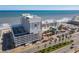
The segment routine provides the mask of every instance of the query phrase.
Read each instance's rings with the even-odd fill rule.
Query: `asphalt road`
[[[72,49],[69,48],[72,46],[71,44],[64,47],[50,53],[74,53],[78,48],[79,50],[79,32],[78,32],[74,34],[73,34],[71,38],[73,41],[74,39],[73,45],[74,43],[74,48]],[[79,51],[78,50],[78,52],[79,52]]]

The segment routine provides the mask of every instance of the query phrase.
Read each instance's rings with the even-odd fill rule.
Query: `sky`
[[[0,5],[0,10],[79,10],[79,5]]]

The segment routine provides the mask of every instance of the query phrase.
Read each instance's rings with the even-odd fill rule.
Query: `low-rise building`
[[[67,22],[70,24],[76,25],[79,26],[79,16],[74,16],[71,21]]]

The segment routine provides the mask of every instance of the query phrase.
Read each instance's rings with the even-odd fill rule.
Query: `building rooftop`
[[[21,17],[25,18],[23,20],[27,18],[27,19],[30,23],[33,22],[40,22],[41,21],[41,17],[37,16],[38,15],[33,15],[25,13],[21,15],[23,16]]]
[[[7,23],[2,24],[0,26],[0,30],[11,28],[11,25]]]
[[[23,17],[33,18],[33,16],[29,14],[22,14]]]
[[[30,34],[26,32],[24,28],[21,24],[16,24],[18,25],[13,25],[12,28],[13,32],[15,36],[21,36],[26,34]]]

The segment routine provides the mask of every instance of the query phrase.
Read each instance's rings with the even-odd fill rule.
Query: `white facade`
[[[37,33],[41,32],[41,24],[42,26],[41,18],[35,15],[26,14],[22,14],[21,24],[24,26],[25,30],[29,33],[37,34]]]

